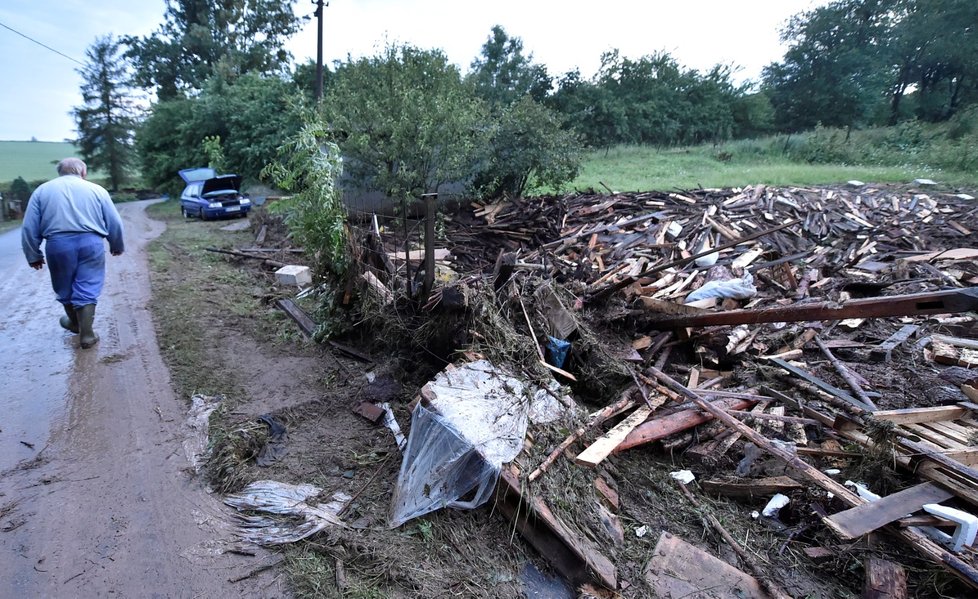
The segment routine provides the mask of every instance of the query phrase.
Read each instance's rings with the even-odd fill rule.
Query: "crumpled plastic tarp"
[[[522,448],[528,422],[529,396],[521,382],[498,369],[486,360],[479,360],[460,367],[449,367],[426,385],[425,397],[430,398],[428,407],[418,403],[413,412],[411,428],[391,506],[389,526],[395,528],[412,519],[444,507],[472,509],[486,502],[491,496],[502,465],[513,460]]]
[[[757,295],[757,290],[753,283],[753,277],[749,272],[745,272],[742,278],[708,282],[698,289],[694,290],[686,298],[684,303],[688,303],[711,298],[724,299],[728,298],[735,299],[748,299]]]
[[[224,503],[242,512],[263,512],[267,515],[252,513],[237,513],[239,523],[237,534],[244,540],[261,545],[275,545],[296,542],[331,526],[346,527],[337,514],[351,498],[343,492],[334,493],[330,502],[323,504],[309,502],[322,493],[322,489],[308,484],[293,485],[269,480],[253,482],[240,492],[225,497]]]

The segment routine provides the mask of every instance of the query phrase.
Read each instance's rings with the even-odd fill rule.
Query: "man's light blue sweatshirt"
[[[63,175],[39,186],[31,196],[25,214],[22,229],[22,247],[28,263],[35,263],[43,259],[40,249],[41,241],[53,235],[65,233],[95,233],[108,240],[111,253],[120,253],[124,251],[123,228],[121,219],[107,191],[99,185],[87,181],[76,175]]]

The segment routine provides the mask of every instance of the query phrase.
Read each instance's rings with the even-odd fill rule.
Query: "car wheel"
[[[183,217],[188,219],[192,216],[190,214],[185,207],[181,206],[181,213]]]
[[[200,208],[199,215],[200,220],[205,221],[206,219],[205,213],[203,208]]]

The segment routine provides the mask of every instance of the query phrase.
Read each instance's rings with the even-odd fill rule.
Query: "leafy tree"
[[[746,138],[762,136],[771,133],[774,129],[774,109],[767,95],[761,92],[756,93],[747,93],[735,99],[731,106],[731,110],[734,123],[733,138]]]
[[[549,102],[561,112],[569,122],[574,122],[588,144],[597,147],[607,147],[623,143],[664,145],[726,139],[736,130],[733,106],[747,91],[731,83],[732,68],[718,65],[705,74],[683,68],[667,53],[657,53],[634,60],[622,56],[615,50],[603,54],[599,71],[591,81],[584,81],[576,70],[560,78],[558,90]]]
[[[493,107],[505,107],[528,95],[538,102],[543,101],[552,89],[552,80],[548,74],[545,66],[532,63],[532,55],[524,56],[523,51],[523,42],[519,37],[510,38],[501,26],[495,25],[492,29],[491,35],[482,47],[482,54],[471,63],[471,70],[467,78],[475,87],[477,93]]]
[[[120,42],[109,36],[97,39],[86,51],[87,63],[84,68],[78,70],[84,79],[81,88],[83,105],[72,109],[79,136],[76,141],[81,154],[91,169],[100,169],[108,173],[111,187],[115,191],[126,177],[126,171],[133,158],[133,133],[135,128],[137,111],[131,93],[127,68],[119,54]]]
[[[871,122],[890,80],[888,48],[895,0],[839,0],[833,3],[793,17],[782,33],[782,39],[790,44],[782,62],[766,66],[763,76],[765,87],[776,112],[778,125],[781,129],[794,130],[810,128],[819,123],[828,126],[853,127]]]
[[[507,195],[515,197],[523,195],[527,188],[534,185],[556,187],[575,178],[578,172],[581,146],[576,133],[562,129],[558,114],[529,97],[525,96],[502,110],[498,116],[498,124],[489,143],[489,154],[486,168],[477,176],[476,184],[485,195],[492,197]]]
[[[918,117],[930,120],[944,120],[950,118],[963,106],[978,100],[978,3],[971,0],[943,0],[939,2],[919,0],[905,0],[898,5],[901,10],[893,32],[893,48],[898,59],[896,76],[891,88],[891,123],[900,117],[900,99],[914,85]]]
[[[339,65],[325,94],[323,106],[344,157],[344,168],[354,182],[367,190],[378,190],[406,206],[409,201],[437,188],[444,183],[470,180],[488,134],[487,112],[484,104],[464,82],[458,70],[440,51],[419,49],[405,44],[399,47],[389,46],[381,55],[349,61]]]
[[[291,58],[282,43],[299,29],[300,21],[293,11],[294,0],[167,0],[163,25],[152,34],[141,38],[129,37],[125,39],[128,49],[126,55],[134,62],[137,83],[145,88],[156,88],[159,99],[173,99],[183,90],[199,90],[210,77],[218,75],[228,78],[251,72],[266,74],[281,72]]]
[[[143,176],[150,185],[173,192],[179,190],[180,182],[176,175],[180,169],[207,164],[211,158],[210,152],[221,151],[224,169],[256,181],[264,167],[276,158],[278,148],[296,133],[301,126],[302,102],[300,93],[293,84],[281,78],[247,74],[229,83],[218,78],[212,79],[198,96],[187,99],[175,99],[156,103],[137,132],[136,140],[140,155]],[[211,141],[211,150],[205,150],[204,139],[217,137],[220,141],[217,147]]]
[[[329,138],[329,132],[323,124],[312,122],[305,124],[279,148],[277,157],[264,170],[262,175],[286,191],[293,192],[287,222],[297,242],[307,248],[317,248],[313,254],[318,260],[317,271],[342,277],[349,265],[346,228],[346,212],[341,200],[338,184],[342,174],[342,162],[339,149]]]

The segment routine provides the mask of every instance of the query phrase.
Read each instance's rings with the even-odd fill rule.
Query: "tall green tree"
[[[172,99],[185,90],[199,90],[211,76],[218,75],[228,78],[251,72],[266,74],[282,72],[291,58],[283,46],[286,39],[299,30],[300,21],[293,11],[294,0],[167,0],[163,24],[155,32],[142,38],[126,37],[127,55],[134,63],[137,83],[146,89],[156,89],[159,99]]]
[[[482,46],[481,55],[470,64],[470,72],[467,78],[475,87],[477,93],[493,107],[506,107],[528,95],[539,103],[545,99],[553,87],[552,79],[548,74],[545,66],[533,63],[532,54],[525,56],[521,37],[509,37],[500,25],[495,25],[488,40]]]
[[[84,68],[77,70],[82,76],[81,92],[83,104],[74,108],[72,112],[77,126],[79,151],[91,169],[98,169],[108,173],[111,189],[116,190],[126,178],[127,170],[133,159],[133,135],[136,123],[137,110],[133,98],[127,66],[120,56],[120,41],[108,36],[97,39],[86,51],[87,62]]]
[[[396,46],[391,45],[378,55],[349,61],[338,66],[324,97],[323,106],[344,156],[344,170],[357,185],[368,191],[375,190],[405,204],[427,192],[435,191],[443,183],[469,181],[484,149],[488,128],[488,112],[484,103],[475,96],[471,86],[465,84],[459,71],[440,51],[419,49],[410,45]]]
[[[193,97],[160,101],[153,105],[148,116],[139,128],[136,137],[143,175],[148,183],[161,189],[177,191],[180,184],[177,173],[180,169],[208,164],[209,157],[204,142],[206,138],[219,139],[224,168],[249,180],[258,180],[264,167],[276,158],[278,148],[301,128],[303,109],[302,94],[293,83],[282,78],[251,73],[236,78],[231,82],[215,77],[207,83],[199,94]]]
[[[891,90],[891,123],[900,117],[900,102],[909,88],[914,90],[917,117],[929,120],[944,120],[950,118],[964,105],[978,101],[978,2],[971,0],[904,0],[898,3],[900,11],[893,32],[893,50],[898,64]]]
[[[830,4],[793,17],[782,33],[782,39],[790,44],[783,61],[765,67],[763,77],[765,88],[776,112],[778,126],[786,131],[810,128],[819,123],[830,126],[851,127],[871,123],[878,112],[886,90],[892,79],[890,54],[893,11],[898,0],[838,0]]]

